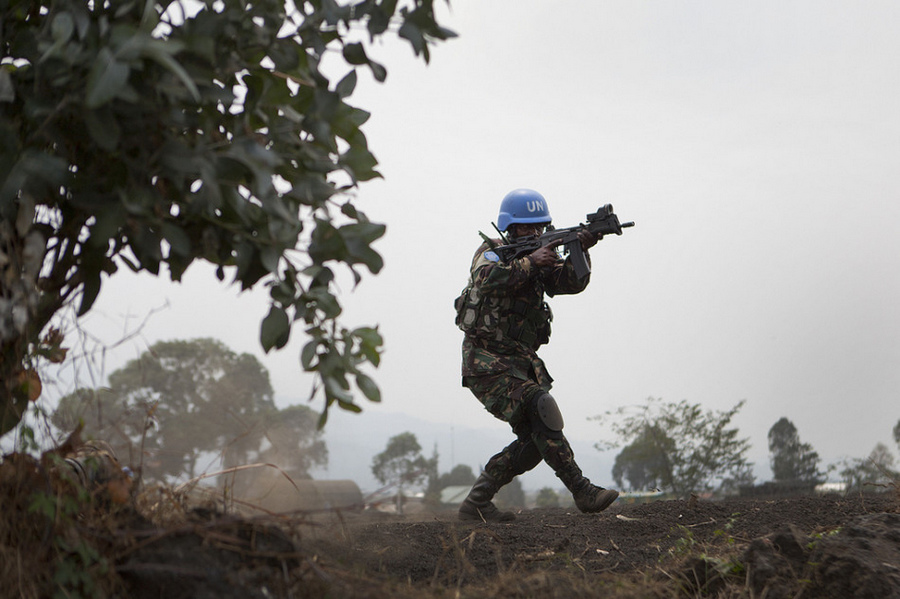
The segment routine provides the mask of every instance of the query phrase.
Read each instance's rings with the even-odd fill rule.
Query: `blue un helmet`
[[[500,230],[505,232],[511,224],[551,223],[551,218],[546,200],[540,193],[530,189],[521,188],[512,191],[505,196],[501,203],[497,225]]]

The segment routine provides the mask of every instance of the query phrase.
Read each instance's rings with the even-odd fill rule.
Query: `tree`
[[[468,486],[473,485],[477,478],[470,466],[463,464],[458,464],[449,471],[434,477],[429,478],[427,492],[437,498],[443,489],[450,486]]]
[[[549,487],[543,487],[538,492],[535,499],[535,503],[536,507],[540,508],[559,507],[559,495],[556,491]]]
[[[457,464],[452,470],[439,476],[434,486],[439,490],[451,486],[462,486],[473,485],[477,478],[470,466],[462,464]]]
[[[848,490],[867,490],[867,487],[878,487],[897,480],[900,475],[895,469],[895,458],[887,446],[882,443],[877,443],[868,457],[864,459],[849,459],[838,465],[841,469],[838,473]]]
[[[632,490],[645,490],[657,488],[664,486],[664,478],[667,472],[666,456],[674,451],[674,441],[663,431],[656,427],[648,425],[641,430],[633,441],[622,449],[615,459],[612,475],[617,485],[621,488],[625,488],[624,479],[629,481],[628,487]]]
[[[293,405],[268,414],[265,420],[263,444],[268,446],[259,454],[259,461],[277,464],[292,478],[311,478],[310,471],[316,467],[325,466],[328,461],[328,450],[317,426],[317,416],[310,408],[300,405]]]
[[[311,395],[324,399],[323,424],[331,405],[358,412],[351,383],[369,400],[379,401],[380,391],[363,369],[366,364],[378,365],[382,339],[374,327],[345,328],[340,321],[341,308],[335,289],[336,266],[344,265],[358,284],[361,267],[378,274],[383,260],[371,246],[386,230],[358,210],[351,195],[360,183],[380,176],[361,127],[370,114],[347,103],[363,68],[381,83],[387,70],[368,55],[375,42],[394,33],[428,62],[430,44],[454,36],[435,21],[434,0],[361,0],[348,5],[329,0],[197,0],[149,0],[145,2],[58,0],[4,0],[0,6],[0,296],[0,435],[17,425],[29,402],[40,394],[39,364],[61,359],[61,338],[47,328],[64,306],[77,307],[78,317],[91,310],[105,279],[122,267],[158,275],[163,266],[175,282],[196,259],[216,265],[219,281],[228,276],[244,290],[263,284],[270,290],[271,308],[260,324],[260,342],[265,351],[285,347],[295,322],[309,339],[301,351],[301,365],[317,378]]]
[[[429,476],[425,494],[426,502],[434,506],[439,506],[441,503],[441,494],[444,488],[455,486],[470,486],[474,484],[476,476],[470,466],[462,464],[457,464],[448,472],[438,475]],[[435,468],[434,472],[437,472],[437,453],[435,452],[432,458]]]
[[[774,480],[778,482],[801,482],[816,485],[824,480],[824,475],[818,469],[820,457],[809,444],[800,442],[797,430],[793,423],[786,418],[782,417],[772,427],[768,433],[768,443]]]
[[[403,512],[402,500],[404,487],[417,485],[426,480],[429,471],[432,467],[429,460],[421,454],[422,449],[415,435],[410,432],[404,432],[389,439],[384,451],[374,456],[372,464],[372,473],[381,484],[395,486],[397,491],[397,510],[399,514]]]
[[[691,404],[684,400],[676,403],[650,398],[634,413],[628,414],[625,408],[594,419],[611,422],[613,432],[619,437],[621,443],[632,447],[625,456],[617,460],[621,474],[628,472],[640,473],[640,480],[656,482],[659,487],[681,497],[685,497],[691,493],[712,491],[717,487],[732,487],[735,481],[752,482],[751,465],[745,457],[750,448],[749,441],[738,437],[739,429],[727,427],[743,405],[743,400],[725,412],[704,411],[699,404]],[[601,450],[618,445],[596,443],[595,447]]]
[[[524,507],[526,500],[524,490],[520,480],[517,476],[509,483],[500,488],[495,498],[495,502],[498,506],[506,508],[519,507]]]
[[[141,466],[143,477],[153,480],[165,480],[185,476],[192,478],[198,474],[198,460],[205,454],[220,456],[223,467],[232,467],[252,461],[276,457],[275,453],[293,454],[290,460],[280,461],[297,475],[307,475],[309,467],[327,462],[327,450],[320,439],[313,411],[301,405],[278,411],[274,403],[268,372],[251,354],[236,354],[214,339],[197,339],[189,341],[158,342],[138,358],[110,375],[108,388],[93,390],[81,389],[63,398],[51,420],[60,429],[71,430],[82,420],[87,434],[107,439],[127,463]]]

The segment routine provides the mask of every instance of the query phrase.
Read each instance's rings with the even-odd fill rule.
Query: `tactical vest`
[[[467,334],[475,337],[502,342],[506,340],[515,341],[536,350],[539,346],[548,343],[551,332],[552,312],[548,304],[541,300],[538,305],[520,297],[485,297],[480,294],[477,288],[470,283],[453,303],[457,313],[455,321],[458,327]],[[542,285],[537,293],[543,298]]]

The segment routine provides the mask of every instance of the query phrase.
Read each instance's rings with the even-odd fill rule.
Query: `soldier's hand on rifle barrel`
[[[549,245],[540,248],[531,253],[528,257],[529,257],[534,265],[540,268],[554,265],[560,258],[553,247]]]
[[[577,233],[577,235],[581,243],[583,249],[587,250],[596,245],[598,241],[602,238],[602,235],[596,235],[586,230],[582,230]]]

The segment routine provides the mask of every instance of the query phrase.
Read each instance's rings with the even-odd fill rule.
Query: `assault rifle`
[[[535,236],[511,243],[501,234],[505,245],[495,245],[492,249],[504,263],[526,256],[538,249],[545,246],[556,247],[563,246],[573,264],[576,275],[580,280],[590,273],[590,269],[578,235],[579,231],[587,231],[601,238],[605,235],[612,234],[621,235],[624,228],[633,227],[635,222],[620,223],[611,204],[606,204],[593,213],[587,215],[587,222],[574,227],[555,229],[550,226],[546,232],[539,236]]]

